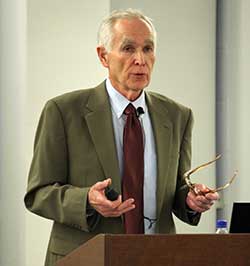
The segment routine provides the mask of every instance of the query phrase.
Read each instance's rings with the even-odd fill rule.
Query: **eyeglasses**
[[[195,185],[195,183],[192,183],[190,179],[191,174],[192,174],[202,169],[203,169],[216,161],[220,158],[221,158],[221,155],[217,155],[215,159],[199,166],[184,173],[184,175],[185,181],[188,187],[197,195],[204,195],[207,193],[204,193],[198,189],[197,188]],[[236,170],[230,180],[224,185],[220,187],[213,189],[207,188],[210,190],[207,192],[218,192],[223,190],[230,186],[234,180],[238,172],[237,170]]]

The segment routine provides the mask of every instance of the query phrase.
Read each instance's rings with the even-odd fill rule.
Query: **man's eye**
[[[147,52],[153,52],[154,50],[155,49],[151,46],[146,46],[145,48],[144,46],[144,51]]]
[[[123,51],[128,52],[133,52],[134,51],[134,47],[132,46],[125,46],[123,49]]]

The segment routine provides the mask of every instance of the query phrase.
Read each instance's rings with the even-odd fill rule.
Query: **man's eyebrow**
[[[146,41],[145,39],[145,44],[154,46],[154,41],[151,39],[147,39]]]
[[[133,40],[129,39],[124,39],[122,43],[122,46],[129,44],[135,44],[135,42]]]
[[[130,39],[124,39],[122,43],[122,46],[129,45],[134,45],[136,42]],[[151,39],[146,39],[144,43],[146,45],[150,45],[154,46],[154,41]]]

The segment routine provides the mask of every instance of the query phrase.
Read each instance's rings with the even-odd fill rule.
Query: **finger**
[[[104,214],[108,216],[105,217],[118,217],[127,212],[132,210],[136,207],[135,204],[132,204],[132,205],[126,208],[122,209],[122,211],[121,211],[116,210],[111,212],[107,212]]]
[[[120,196],[120,200],[116,202],[111,202],[112,205],[100,206],[102,209],[102,211],[111,213],[112,212],[123,212],[124,210],[125,209],[130,208],[134,203],[134,199],[129,199],[123,202],[121,202],[121,198]],[[114,203],[116,204],[113,204]]]
[[[104,199],[102,201],[100,200],[93,203],[93,207],[99,210],[106,211],[108,211],[116,209],[117,207],[113,202],[108,200],[104,197]]]
[[[123,206],[122,208],[117,208],[117,209],[110,212],[108,212],[108,215],[113,217],[115,216],[119,216],[127,212],[132,210],[136,207],[134,203],[131,203],[131,204]]]
[[[187,197],[186,202],[190,209],[194,210],[192,211],[200,212],[201,214],[202,210],[201,209],[197,207],[197,206],[193,201],[191,198],[192,197]]]
[[[99,204],[103,209],[112,210],[117,209],[120,204],[121,206],[122,202],[122,198],[120,194],[117,199],[118,200],[112,201],[108,200],[105,196],[105,199],[101,202]]]
[[[89,201],[90,205],[96,209],[98,212],[101,208],[102,210],[109,209],[115,209],[121,202],[122,201],[114,203],[113,202],[108,200],[105,196],[105,195],[98,192],[92,194],[90,191],[89,196]]]
[[[202,201],[204,199],[205,200],[206,199],[205,196],[204,196],[200,194],[194,194],[196,193],[191,190],[190,192],[189,192],[187,197],[191,199],[191,200],[195,202],[195,201],[199,200],[197,201]]]
[[[205,208],[197,207],[196,205],[195,209],[197,212],[202,213],[208,210],[209,209]]]
[[[110,217],[119,216],[124,213],[135,208],[134,199],[128,199],[120,204],[115,208],[108,208],[101,206],[99,206],[99,210],[101,214],[102,214],[106,217],[108,216]]]
[[[137,205],[133,204],[132,205],[122,209],[123,210],[119,212],[122,214],[123,214],[136,208],[136,206]]]
[[[211,208],[210,207],[209,205],[203,205],[196,202],[190,201],[188,205],[191,209],[197,212],[200,212],[201,213],[206,211]]]
[[[127,208],[132,206],[134,203],[135,202],[133,198],[129,198],[131,199],[127,199],[126,201],[122,202],[122,205],[121,203],[117,209],[118,211],[122,211]]]
[[[201,206],[209,205],[210,206],[212,202],[212,201],[208,199],[204,196],[201,196],[199,195],[191,199],[198,205]]]
[[[104,214],[110,213],[117,210],[117,209],[122,202],[121,197],[121,195],[119,195],[117,200],[113,201],[106,199],[106,197],[102,197],[105,198],[101,201],[97,202],[96,201],[93,205],[94,208],[101,214],[106,217],[106,215]]]
[[[212,205],[211,202],[205,202],[197,200],[197,201],[194,202],[195,205],[199,208],[204,209],[202,210],[207,210],[211,208]]]
[[[201,192],[201,194],[205,194],[209,192],[210,190],[208,187],[203,184],[195,184],[195,191],[199,192],[197,193]]]
[[[118,208],[118,206],[122,204],[122,197],[120,194],[117,199],[113,201],[111,201],[112,205],[112,207],[115,208],[113,209]]]
[[[219,199],[220,198],[218,193],[216,192],[210,192],[206,194],[205,197],[209,200],[215,201]]]
[[[204,196],[197,196],[194,200],[198,203],[202,205],[206,205],[206,204],[210,205],[211,204],[211,200],[208,199]]]
[[[211,201],[206,199],[204,196],[199,196],[195,195],[191,192],[189,192],[187,198],[186,203],[187,201],[188,206],[192,209],[199,212],[203,212],[211,208],[212,204],[213,205]]]

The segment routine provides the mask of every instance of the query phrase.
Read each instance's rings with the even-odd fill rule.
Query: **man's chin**
[[[134,81],[131,87],[132,88],[134,88],[134,90],[138,91],[142,90],[146,87],[148,86],[149,82],[145,81]]]

